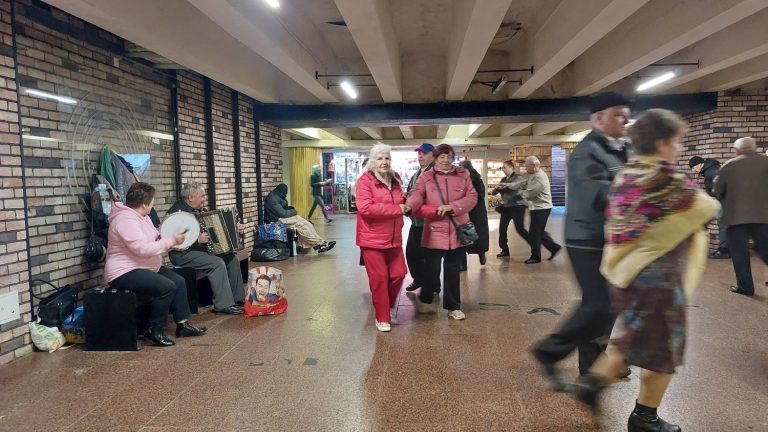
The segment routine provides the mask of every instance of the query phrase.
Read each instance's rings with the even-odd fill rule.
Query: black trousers
[[[513,221],[516,232],[530,245],[529,232],[525,229],[524,224],[525,212],[527,207],[522,205],[516,205],[518,206],[506,207],[502,207],[500,214],[499,237],[499,246],[502,251],[509,252],[508,237],[508,228],[510,221]]]
[[[752,277],[749,246],[749,239],[752,238],[756,251],[763,261],[768,265],[768,224],[741,224],[739,225],[732,225],[727,227],[727,244],[732,260],[738,286],[747,292],[754,293],[754,286]]]
[[[410,226],[405,252],[408,269],[415,285],[415,286],[424,287],[424,274],[426,267],[426,251],[421,245],[421,241],[423,230],[423,226]]]
[[[166,317],[170,310],[176,323],[186,320],[190,315],[184,278],[166,267],[161,267],[157,273],[146,269],[139,269],[133,270],[113,280],[109,284],[113,289],[132,291],[138,296],[147,296],[151,297],[149,320],[150,329],[162,329],[165,325]]]
[[[582,293],[582,299],[580,304],[568,319],[558,330],[539,343],[535,350],[538,357],[554,363],[567,357],[574,349],[579,349],[579,370],[582,375],[587,373],[594,362],[605,348],[615,320],[615,316],[611,310],[610,296],[607,282],[599,270],[603,251],[568,247],[567,249],[576,278]]]
[[[319,206],[325,219],[329,219],[328,215],[326,211],[323,199],[321,195],[313,195],[313,204],[308,215],[307,219],[311,219],[316,207],[318,207]]]
[[[441,265],[442,263],[444,296],[443,297],[443,308],[447,310],[457,310],[461,309],[460,291],[460,266],[462,258],[466,256],[466,248],[463,247],[451,250],[429,249],[425,248],[426,256],[426,263],[424,275],[424,285],[421,290],[419,298],[422,302],[431,303],[435,293],[440,292],[440,279]]]
[[[555,251],[560,247],[551,237],[546,231],[546,225],[552,209],[543,209],[541,210],[531,210],[529,238],[529,243],[531,247],[531,258],[538,260],[541,260],[541,249],[542,245],[551,253]]]

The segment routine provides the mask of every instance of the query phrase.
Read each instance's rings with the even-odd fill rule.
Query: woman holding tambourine
[[[406,206],[412,209],[414,215],[426,219],[421,244],[426,251],[426,279],[416,302],[418,312],[434,311],[432,305],[435,293],[440,293],[440,282],[439,278],[442,262],[444,291],[443,308],[449,311],[449,317],[458,320],[465,320],[465,314],[461,311],[460,290],[460,265],[466,250],[467,240],[460,232],[470,221],[468,214],[477,203],[477,193],[472,184],[469,173],[464,169],[453,165],[454,151],[449,144],[439,144],[433,151],[435,164],[433,169],[424,172],[419,178],[415,187],[406,200]]]
[[[139,295],[152,297],[150,307],[149,328],[144,337],[159,346],[170,346],[175,344],[164,332],[166,317],[170,310],[177,325],[176,330],[176,337],[200,336],[206,332],[207,328],[197,328],[188,322],[190,312],[184,279],[163,265],[162,254],[184,243],[187,233],[181,232],[167,238],[161,238],[159,232],[148,216],[154,205],[155,188],[145,182],[135,182],[126,193],[125,203],[115,203],[109,218],[108,244],[105,271],[105,277],[111,288],[131,291]]]

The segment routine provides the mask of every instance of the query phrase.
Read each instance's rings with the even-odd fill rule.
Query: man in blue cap
[[[413,282],[406,287],[406,291],[413,291],[421,287],[424,279],[422,273],[426,267],[424,249],[421,245],[421,241],[424,223],[423,219],[418,218],[411,216],[411,225],[406,246],[406,259],[408,268],[412,278]],[[407,189],[407,195],[414,189],[420,175],[427,170],[432,168],[433,164],[433,157],[432,153],[434,146],[428,143],[424,143],[415,149],[420,168],[410,179]]]

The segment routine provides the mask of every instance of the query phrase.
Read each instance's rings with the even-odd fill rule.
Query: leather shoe
[[[730,254],[726,251],[718,250],[708,256],[711,259],[730,259]]]
[[[216,314],[234,315],[238,315],[243,314],[243,310],[233,305],[234,306],[230,306],[223,309],[213,309],[213,313]]]
[[[548,260],[553,260],[557,254],[561,251],[562,247],[563,246],[557,246],[556,250],[550,251],[551,254]]]
[[[509,251],[502,251],[495,256],[497,257],[508,257],[510,256]]]
[[[736,286],[730,286],[730,291],[734,293],[748,296],[752,296],[754,295],[754,291],[748,291],[740,287]]]
[[[538,361],[542,368],[545,376],[550,382],[554,391],[559,392],[564,391],[566,387],[565,382],[560,376],[557,370],[555,363],[545,359],[535,348],[532,352],[535,359]]]
[[[176,343],[166,335],[162,329],[156,329],[154,330],[150,328],[145,334],[144,338],[153,342],[157,346],[172,346]]]
[[[628,432],[681,432],[681,428],[677,425],[671,424],[663,420],[657,415],[650,416],[633,411],[628,420]]]
[[[485,253],[482,253],[482,251],[479,255],[479,259],[480,265],[485,265],[487,261]]]
[[[530,258],[523,263],[528,264],[532,264],[539,263],[542,261],[539,259]]]
[[[199,328],[192,325],[186,321],[185,322],[177,324],[176,331],[176,337],[185,337],[202,336],[207,330],[206,326]]]
[[[416,290],[422,287],[414,282],[410,283],[405,289],[407,292],[411,292]]]

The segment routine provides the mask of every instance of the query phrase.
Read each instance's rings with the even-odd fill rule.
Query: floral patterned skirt
[[[685,241],[675,249],[645,268],[629,286],[623,289],[611,286],[611,292],[613,307],[618,313],[617,323],[611,340],[624,354],[628,363],[655,372],[671,374],[675,372],[675,367],[682,364],[686,340],[686,301],[682,281],[682,276],[685,264],[685,256],[690,242]]]

